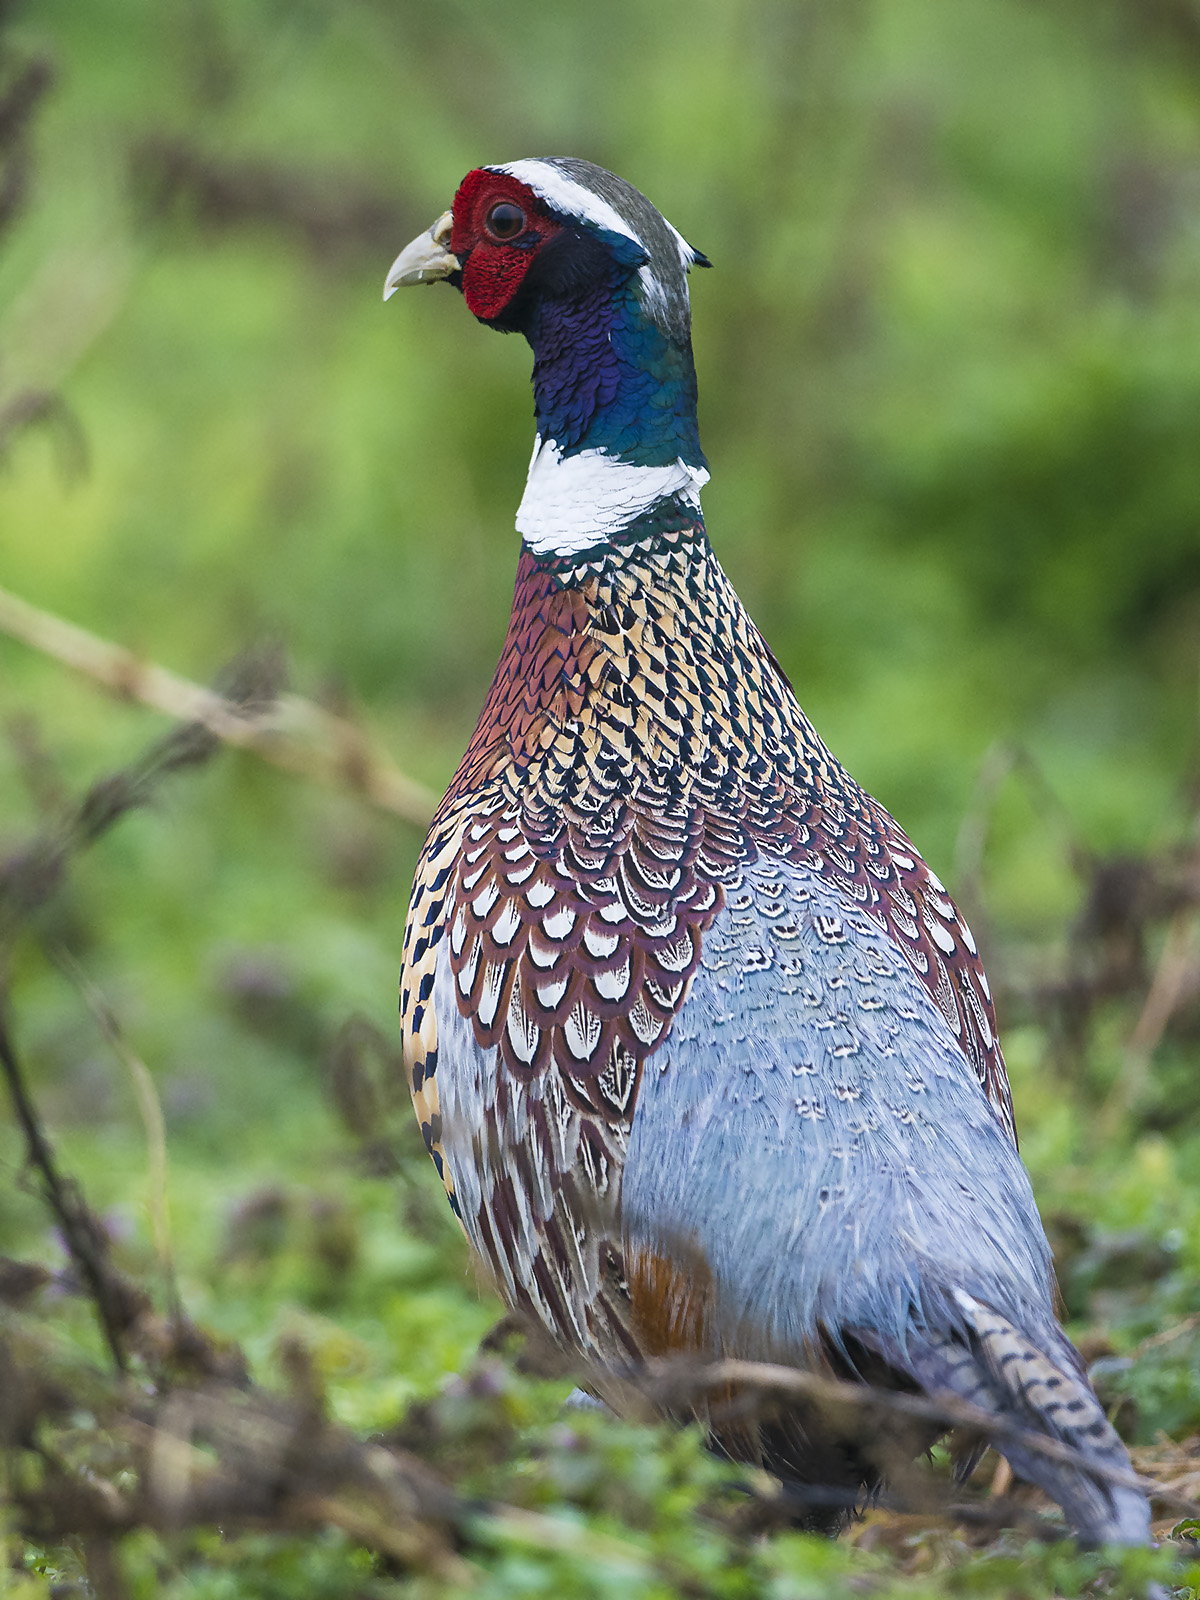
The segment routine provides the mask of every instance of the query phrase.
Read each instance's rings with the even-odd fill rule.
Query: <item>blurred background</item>
[[[469,167],[538,153],[583,155],[633,180],[716,266],[692,281],[709,534],[824,739],[898,818],[977,922],[999,1000],[1024,1145],[1059,1250],[1069,1308],[1116,1351],[1200,1307],[1200,956],[1196,838],[1200,599],[1200,9],[1190,0],[610,0],[604,7],[508,0],[31,0],[0,15],[0,586],[203,684],[247,647],[280,646],[295,690],[357,720],[405,771],[440,793],[468,739],[504,634],[518,543],[512,528],[533,434],[526,345],[482,331],[448,289],[380,298],[395,253],[444,209]],[[154,1078],[166,1117],[181,1278],[188,1304],[264,1358],[283,1328],[307,1330],[347,1419],[369,1424],[467,1358],[489,1321],[421,1157],[360,1159],[384,1120],[402,926],[420,831],[354,797],[229,752],[164,790],[84,856],[13,960],[13,1003],[47,1118],[132,1254],[150,1260],[144,1139],[131,1088],[46,948],[57,940],[99,984]],[[0,847],[14,847],[93,779],[127,760],[167,725],[0,635]],[[1182,1363],[1145,1380],[1141,1429],[1200,1424],[1200,1383]],[[0,1224],[28,1241],[41,1226],[33,1200],[5,1181]],[[347,1022],[371,1043],[367,1088],[344,1065]]]

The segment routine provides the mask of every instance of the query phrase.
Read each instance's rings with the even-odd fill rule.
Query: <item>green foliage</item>
[[[503,635],[531,425],[525,346],[481,332],[447,289],[379,302],[385,269],[474,164],[536,153],[586,154],[635,180],[717,264],[693,284],[703,440],[715,474],[704,501],[714,544],[822,733],[956,887],[972,888],[968,820],[988,819],[980,932],[1000,1001],[1024,1149],[1059,1253],[1069,1314],[1132,1438],[1200,1430],[1200,1153],[1196,1001],[1183,998],[1140,1089],[1122,1106],[1129,1038],[1163,941],[1164,906],[1140,920],[1132,978],[1094,999],[1076,1036],[1048,990],[1093,968],[1108,934],[1079,945],[1090,860],[1118,853],[1175,860],[1189,836],[1200,598],[1200,231],[1196,226],[1200,18],[1192,2],[936,0],[666,0],[658,6],[360,0],[47,0],[6,10],[0,74],[45,54],[57,81],[29,130],[25,208],[0,239],[0,400],[48,387],[68,409],[0,442],[0,585],[203,682],[248,644],[281,639],[298,689],[354,712],[414,777],[443,786],[466,742]],[[486,1366],[460,1381],[498,1307],[479,1290],[406,1113],[395,1067],[378,1071],[366,1127],[345,1111],[332,1063],[348,1016],[390,1038],[404,905],[419,839],[356,801],[230,754],[174,784],[82,856],[15,956],[11,978],[22,1045],[57,1146],[109,1223],[123,1267],[159,1289],[144,1133],[130,1083],[48,951],[65,946],[100,987],[154,1078],[166,1119],[174,1254],[186,1307],[273,1382],[289,1341],[307,1347],[335,1414],[361,1434],[429,1422],[424,1444],[466,1493],[562,1522],[556,1551],[483,1508],[468,1557],[477,1595],[1075,1595],[1106,1569],[1106,1558],[927,1530],[877,1550],[744,1530],[732,1476],[684,1433],[559,1412],[564,1392]],[[136,752],[160,725],[0,636],[0,857],[95,777]],[[424,1596],[445,1588],[391,1570],[344,1536],[204,1533],[130,1537],[119,1553],[131,1596]],[[64,1265],[8,1127],[0,1129],[0,1252]],[[80,1551],[30,1549],[14,1596],[83,1593]],[[101,1352],[86,1307],[53,1286],[54,1338],[83,1371]],[[997,740],[1034,757],[982,800],[975,779]],[[1133,1552],[1114,1592],[1129,1592],[1169,1558]]]

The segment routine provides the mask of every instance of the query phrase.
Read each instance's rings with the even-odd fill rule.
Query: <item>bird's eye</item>
[[[498,241],[508,241],[514,239],[524,230],[526,220],[523,211],[512,202],[500,202],[491,208],[485,220],[488,232]]]

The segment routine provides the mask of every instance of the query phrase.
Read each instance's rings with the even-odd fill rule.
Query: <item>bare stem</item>
[[[375,805],[424,830],[432,817],[437,798],[426,786],[409,777],[372,743],[357,725],[296,694],[279,694],[264,707],[243,710],[215,691],[205,688],[28,602],[0,588],[0,630],[95,681],[117,697],[138,702],[187,723],[198,724],[221,741],[248,750],[283,769],[352,790]]]
[[[109,1268],[106,1258],[108,1245],[98,1220],[86,1205],[72,1182],[60,1174],[52,1147],[43,1130],[25,1081],[2,1010],[0,1010],[0,1067],[6,1080],[15,1115],[25,1140],[29,1164],[38,1175],[46,1202],[54,1215],[71,1258],[90,1291],[113,1362],[119,1370],[125,1370],[127,1362],[123,1336],[135,1313],[133,1298]]]

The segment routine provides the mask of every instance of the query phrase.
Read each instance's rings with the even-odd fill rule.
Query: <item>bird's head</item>
[[[460,184],[451,209],[401,252],[386,278],[384,299],[402,286],[446,280],[462,290],[469,310],[482,322],[499,330],[530,333],[539,307],[545,301],[577,300],[633,282],[646,314],[673,340],[686,339],[690,328],[686,274],[691,265],[709,265],[631,184],[591,163],[571,158],[536,158],[470,171]]]
[[[445,280],[462,291],[470,311],[488,327],[523,333],[534,350],[533,385],[538,441],[516,523],[532,550],[560,554],[611,542],[627,534],[658,506],[662,516],[699,520],[698,487],[708,478],[696,421],[696,381],[691,348],[687,269],[708,264],[633,186],[592,163],[568,158],[538,158],[470,171],[459,186],[452,208],[401,252],[385,279],[385,300],[399,287]]]

